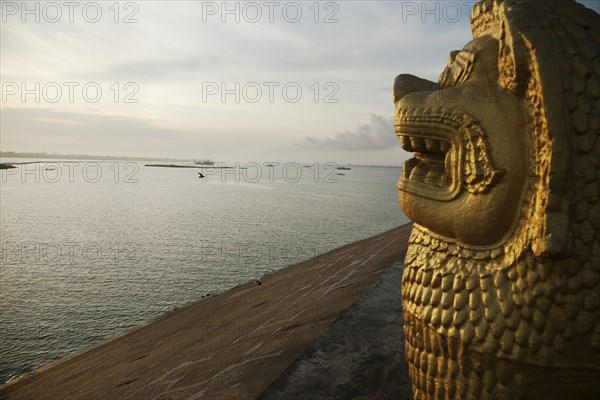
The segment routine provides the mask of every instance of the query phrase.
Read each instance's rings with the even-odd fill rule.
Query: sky
[[[4,151],[207,159],[218,161],[286,161],[388,165],[399,165],[410,156],[401,149],[393,130],[392,82],[399,73],[409,73],[436,81],[446,64],[449,52],[460,48],[470,40],[469,14],[474,2],[468,1],[199,1],[121,1],[26,2],[1,0],[0,45],[0,80],[2,87],[0,110],[0,149]],[[600,0],[580,1],[600,14]]]

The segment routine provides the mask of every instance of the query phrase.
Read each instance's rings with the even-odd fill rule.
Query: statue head
[[[398,184],[402,206],[406,215],[415,222],[442,236],[471,245],[492,245],[502,240],[514,226],[525,176],[526,144],[524,140],[527,128],[526,117],[517,97],[498,84],[498,40],[488,34],[470,42],[460,51],[453,52],[435,90],[398,95],[412,85],[410,77],[400,76],[395,84],[397,98],[395,124],[403,149],[414,153],[414,157],[404,164],[402,177]]]
[[[474,8],[472,19],[473,40],[459,50],[451,52],[447,65],[436,84],[407,74],[398,76],[394,85],[395,127],[404,150],[415,153],[404,165],[402,176],[398,183],[400,203],[406,215],[431,234],[473,248],[487,249],[504,246],[518,237],[539,255],[563,254],[569,251],[569,208],[573,206],[571,177],[580,169],[571,161],[574,154],[590,159],[597,159],[600,150],[594,145],[598,132],[598,34],[593,28],[599,16],[572,1],[489,0],[481,2]],[[531,229],[531,219],[535,219],[535,231]],[[529,235],[522,230],[528,224]],[[522,214],[525,208],[529,209],[529,215]]]

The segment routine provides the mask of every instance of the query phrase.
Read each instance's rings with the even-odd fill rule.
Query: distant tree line
[[[138,161],[176,161],[183,162],[194,161],[189,159],[160,158],[154,157],[139,157],[117,156],[102,156],[94,155],[72,154],[63,154],[40,152],[24,152],[0,151],[0,157],[5,158],[22,158],[45,159],[66,159],[89,160],[115,160]]]

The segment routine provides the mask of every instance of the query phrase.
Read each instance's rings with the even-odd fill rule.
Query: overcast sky
[[[0,61],[2,88],[0,148],[5,151],[21,151],[185,158],[208,158],[221,161],[294,161],[400,165],[408,155],[401,150],[392,128],[391,85],[396,74],[409,73],[436,80],[446,63],[449,51],[460,48],[471,39],[468,20],[472,1],[357,1],[235,2],[179,1],[91,2],[34,2],[24,3],[1,0],[2,18],[0,29]],[[599,1],[582,2],[599,13]]]

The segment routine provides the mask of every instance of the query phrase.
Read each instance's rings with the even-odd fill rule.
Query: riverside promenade
[[[412,225],[408,224],[384,233],[343,247],[264,277],[261,285],[251,282],[164,315],[115,339],[97,345],[44,367],[0,387],[0,399],[235,399],[278,398],[285,394],[291,378],[298,389],[304,391],[318,378],[319,370],[311,374],[304,366],[315,364],[314,355],[319,353],[323,364],[345,368],[348,363],[326,361],[340,353],[338,361],[349,360],[358,366],[344,371],[349,378],[382,369],[379,379],[384,379],[405,362],[402,355],[398,356],[394,343],[401,349],[401,342],[396,338],[390,339],[386,346],[365,342],[382,330],[373,328],[377,323],[395,325],[389,331],[401,334],[400,291],[401,266]],[[343,383],[332,388],[355,398],[355,394],[377,383],[374,377],[362,387],[345,388]],[[323,375],[320,390],[326,390],[336,372],[332,369],[329,376]],[[396,280],[386,286],[386,275]],[[364,319],[365,310],[369,310],[370,319]],[[387,398],[386,393],[379,393],[378,398]],[[393,387],[387,391],[406,390]],[[364,300],[372,295],[375,300]],[[336,345],[328,352],[329,345]]]

